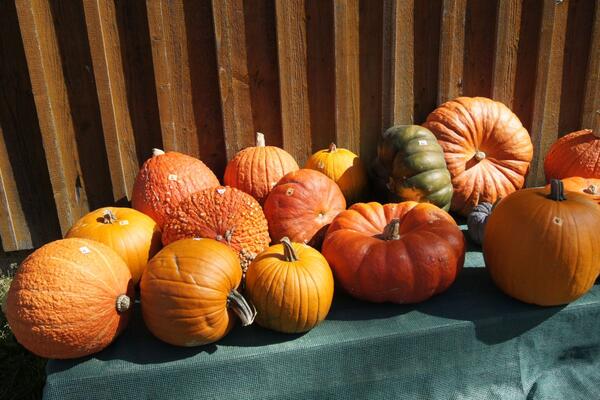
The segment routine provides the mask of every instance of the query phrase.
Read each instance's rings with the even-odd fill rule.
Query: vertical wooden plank
[[[467,0],[443,0],[440,39],[439,68],[439,75],[438,104],[459,96],[463,94],[463,75],[465,20]]]
[[[517,66],[517,53],[519,45],[519,27],[521,23],[522,0],[499,0],[497,11],[496,38],[494,58],[494,64],[492,90],[492,98],[505,104],[511,109],[513,105]]]
[[[533,109],[531,134],[534,147],[534,155],[526,182],[528,186],[538,186],[545,183],[544,170],[544,159],[549,148],[556,139],[559,119],[561,82],[562,77],[564,45],[568,10],[568,3],[557,3],[553,0],[544,0],[543,6],[541,30],[540,36],[535,93]]]
[[[300,165],[304,164],[306,160],[311,154],[312,149],[307,70],[307,47],[304,0],[277,0],[275,4],[276,10],[276,18],[279,74],[280,78],[280,94],[283,144],[285,149],[291,153]]]
[[[581,127],[592,129],[595,133],[600,133],[600,4],[596,3],[593,32],[588,60],[587,76],[586,81],[585,96]]]

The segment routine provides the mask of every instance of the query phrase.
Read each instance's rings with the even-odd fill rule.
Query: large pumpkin
[[[126,264],[113,250],[101,243],[86,239],[70,238],[52,242],[43,246],[31,254],[20,266],[8,292],[6,303],[6,316],[11,329],[18,341],[31,352],[42,357],[59,359],[76,358],[97,352],[109,345],[126,326],[134,294],[130,271]]]
[[[445,210],[449,209],[453,191],[450,174],[446,167],[443,151],[433,134],[427,129],[417,125],[402,125],[391,127],[385,131],[378,145],[377,154],[372,170],[374,174],[376,189],[381,199],[395,201],[411,201],[432,203]],[[392,196],[382,196],[383,192],[387,193],[389,189]]]
[[[240,151],[227,165],[224,176],[224,184],[233,187],[237,188],[251,195],[262,205],[266,197],[279,180],[282,177],[289,172],[294,171],[299,169],[298,165],[293,157],[287,152],[279,147],[271,146],[266,146],[263,133],[257,133],[256,142],[256,146],[246,148]]]
[[[533,147],[528,133],[516,115],[502,103],[483,97],[459,97],[441,105],[428,116],[424,126],[432,131],[445,152],[446,163],[451,175],[454,188],[451,209],[466,217],[473,207],[481,202],[495,203],[498,198],[503,198],[522,187],[533,155]]]
[[[600,179],[589,178],[575,177],[570,177],[562,179],[565,191],[569,191],[579,193],[588,196],[592,200],[599,204],[600,204]],[[550,190],[550,185],[547,185],[546,188]]]
[[[237,255],[228,246],[211,239],[185,239],[173,243],[165,247],[150,260],[140,282],[141,301],[143,318],[149,330],[158,338],[168,343],[179,346],[197,346],[214,342],[226,335],[239,317],[244,326],[252,323],[256,313],[237,290],[242,278],[242,272]]]
[[[586,196],[572,192],[564,193],[562,183],[558,180],[552,180],[552,190],[544,188],[523,189],[502,200],[497,206],[487,222],[483,246],[485,262],[495,283],[507,294],[524,302],[542,305],[560,305],[574,300],[589,290],[600,272],[600,243],[598,233],[600,222],[600,207]]]
[[[326,318],[332,302],[334,287],[333,276],[330,268],[325,258],[315,249],[305,244],[293,243],[287,238],[283,238],[281,243],[270,247],[253,261],[249,267],[246,276],[246,294],[257,310],[256,322],[261,326],[281,332],[290,333],[306,332]]]
[[[89,213],[77,221],[66,234],[66,238],[76,237],[94,240],[104,243],[115,251],[127,264],[130,270],[134,284],[137,284],[148,261],[161,248],[161,233],[155,221],[147,215],[130,208],[107,207],[98,209]]]
[[[382,205],[375,202],[370,203],[358,203],[338,215],[331,224],[323,243],[322,252],[332,268],[337,282],[352,296],[373,302],[413,303],[423,301],[436,294],[444,291],[452,284],[464,264],[465,246],[464,236],[450,215],[436,206],[426,203],[408,202]]]
[[[153,149],[153,156],[144,162],[135,180],[132,196],[132,207],[153,218],[161,229],[167,217],[177,208],[180,201],[185,199],[194,192],[219,185],[219,181],[212,171],[199,159],[177,152],[165,152],[158,149]]]
[[[274,242],[279,242],[283,237],[287,237],[294,242],[307,243],[315,247],[320,247],[326,228],[336,215],[347,207],[343,194],[337,184],[320,172],[308,169],[300,169],[284,176],[273,189],[265,202],[264,211],[268,221],[270,234]]]
[[[585,129],[576,132],[572,132],[562,137],[552,145],[546,156],[544,165],[547,182],[553,179],[560,179],[577,176],[585,178],[593,178],[600,179],[600,132],[594,132],[589,129]]]

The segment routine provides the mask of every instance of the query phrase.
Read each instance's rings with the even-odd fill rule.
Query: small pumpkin
[[[319,248],[328,225],[338,213],[346,209],[346,202],[344,196],[337,184],[320,172],[309,169],[300,169],[284,176],[273,189],[269,195],[264,205],[264,211],[268,222],[270,235],[274,242],[279,242],[284,237],[288,237],[292,242],[306,243]]]
[[[365,194],[368,184],[366,170],[360,158],[354,153],[349,150],[342,148],[338,148],[335,143],[331,143],[328,149],[322,150],[315,153],[308,159],[304,168],[313,169],[318,171],[324,174],[335,182],[340,188],[348,204],[361,200]]]
[[[561,180],[552,180],[550,190],[543,187],[521,190],[512,194],[500,202],[488,220],[485,233],[483,247],[485,262],[496,285],[507,294],[524,302],[547,306],[564,304],[573,301],[589,290],[600,272],[600,242],[598,238],[598,228],[600,224],[600,209],[594,201],[583,195],[571,192],[565,193]]]
[[[332,268],[337,282],[351,295],[357,298],[373,302],[414,303],[423,301],[436,294],[443,292],[452,284],[463,265],[465,254],[465,241],[462,233],[450,215],[436,206],[428,203],[406,202],[382,205],[375,202],[369,203],[358,203],[338,215],[331,224],[323,243],[322,252]]]
[[[123,260],[107,245],[87,239],[69,238],[48,243],[35,251],[23,261],[12,282],[6,300],[6,316],[11,329],[19,343],[36,355],[47,358],[64,359],[81,357],[98,352],[110,344],[126,326],[133,303],[134,289],[129,269]]]
[[[154,219],[161,229],[167,217],[177,208],[180,202],[196,191],[216,186],[220,184],[213,172],[199,159],[177,152],[165,152],[159,149],[154,149],[152,157],[145,161],[137,175],[132,192],[132,207]]]
[[[565,191],[569,191],[578,193],[583,194],[587,196],[592,200],[599,204],[600,204],[600,179],[589,178],[575,177],[571,177],[562,179]],[[546,188],[550,190],[550,185],[547,185]]]
[[[470,213],[467,219],[468,234],[472,241],[480,246],[482,244],[485,230],[485,226],[489,217],[493,210],[494,206],[490,203],[484,202],[476,205]]]
[[[198,346],[218,341],[228,333],[238,318],[244,326],[251,324],[256,314],[255,310],[237,290],[243,277],[237,254],[227,246],[212,239],[183,239],[170,244],[165,247],[150,260],[140,282],[140,292],[143,318],[148,328],[157,338],[176,346]]]
[[[76,222],[66,234],[67,238],[76,237],[94,240],[104,243],[116,252],[126,263],[132,275],[133,283],[137,284],[148,261],[161,248],[161,233],[156,222],[148,216],[134,209],[121,207],[108,207],[98,209],[87,214]]]
[[[600,133],[589,129],[583,129],[583,130],[572,132],[562,137],[551,146],[546,156],[544,164],[545,173],[547,181],[554,179],[561,179],[571,177],[576,177],[600,179]]]
[[[279,180],[282,177],[289,172],[294,171],[299,169],[298,165],[292,155],[280,148],[275,146],[266,146],[263,133],[256,133],[256,146],[243,149],[227,164],[224,176],[224,183],[225,185],[237,188],[251,195],[262,205],[266,197]]]

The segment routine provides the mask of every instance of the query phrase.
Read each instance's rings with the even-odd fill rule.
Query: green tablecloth
[[[132,322],[124,334],[106,350],[91,357],[70,361],[49,361],[47,369],[48,375],[44,395],[47,399],[298,399],[526,399],[600,399],[600,285],[596,285],[586,296],[565,307],[543,308],[524,304],[507,297],[494,287],[483,265],[482,254],[476,249],[470,249],[464,269],[455,283],[447,292],[419,305],[405,306],[359,302],[337,292],[328,320],[304,335],[282,335],[254,326],[235,329],[217,344],[196,348],[177,348],[155,340],[145,328],[138,309]]]

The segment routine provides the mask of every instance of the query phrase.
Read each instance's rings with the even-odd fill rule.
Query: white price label
[[[92,251],[86,246],[83,246],[79,248],[79,251],[83,254],[88,254]]]
[[[129,221],[127,220],[120,220],[119,223],[119,225],[128,225],[129,223]]]
[[[217,193],[221,195],[225,193],[226,191],[226,189],[224,188],[219,188],[218,190],[217,188]]]
[[[418,144],[421,146],[424,146],[428,144],[429,143],[425,140],[418,140]]]
[[[168,176],[168,180],[173,181],[177,181],[178,177],[176,174],[169,174]]]

